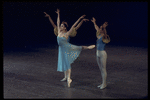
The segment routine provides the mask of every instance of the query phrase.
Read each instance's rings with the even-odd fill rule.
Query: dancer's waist
[[[105,50],[105,45],[101,45],[97,44],[97,50],[98,50],[102,51]]]
[[[96,53],[97,56],[99,57],[103,55],[107,55],[106,51],[104,50],[97,50]]]

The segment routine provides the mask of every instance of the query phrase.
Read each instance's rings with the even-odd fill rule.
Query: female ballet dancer
[[[97,62],[101,72],[102,80],[102,84],[98,86],[100,89],[103,89],[107,86],[106,81],[107,76],[106,67],[107,54],[105,50],[105,46],[107,42],[108,44],[110,41],[110,39],[108,35],[107,36],[106,26],[108,26],[108,22],[106,22],[101,26],[99,27],[101,28],[98,27],[96,23],[96,20],[93,16],[93,19],[91,20],[93,23],[97,32],[96,31],[97,43],[97,49],[96,56],[97,54],[96,58],[97,56]]]
[[[65,76],[62,80],[65,81],[63,80],[67,80],[68,87],[70,87],[70,84],[72,81],[70,77],[71,75],[71,65],[74,61],[79,55],[82,49],[92,49],[96,46],[95,45],[85,46],[78,46],[71,44],[68,42],[67,41],[67,40],[69,36],[73,30],[73,29],[81,19],[85,17],[85,15],[81,16],[73,25],[69,31],[67,31],[65,25],[63,24],[60,25],[60,15],[59,11],[60,12],[58,8],[56,12],[58,14],[57,21],[57,26],[58,32],[57,41],[59,46],[58,57],[58,62],[57,71],[64,72],[65,72],[66,75]]]
[[[77,33],[77,31],[84,21],[85,21],[85,22],[90,20],[87,19],[82,19],[82,20],[77,26],[73,28],[73,30],[69,36],[71,37],[75,37]],[[54,29],[54,33],[57,37],[58,35],[58,31],[57,27],[54,23],[50,16],[50,15],[45,12],[44,11],[45,17],[48,17],[50,22],[52,25]],[[63,21],[62,23],[66,25],[68,28],[68,26],[67,22]],[[68,37],[68,41],[69,43],[69,39]]]
[[[70,41],[70,37],[75,37],[77,33],[77,31],[84,21],[85,22],[90,20],[83,18],[85,19],[82,19],[80,23],[75,27],[73,29],[69,35],[67,41],[69,42]],[[58,31],[57,27],[54,23],[50,16],[50,15],[45,12],[44,11],[45,17],[48,17],[50,22],[52,25],[54,29],[54,33],[57,37],[58,35]],[[66,81],[66,76],[67,78],[66,74],[66,70],[64,73],[64,78],[60,81]],[[67,22],[63,21],[62,24],[66,26],[64,27],[68,27],[68,26]],[[84,16],[85,16],[85,15],[84,14]],[[66,29],[66,31],[67,31],[67,30]]]

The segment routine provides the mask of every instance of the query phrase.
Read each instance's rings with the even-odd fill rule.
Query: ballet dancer
[[[90,20],[86,19],[82,19],[82,20],[77,26],[73,28],[73,30],[69,36],[71,37],[75,37],[77,33],[77,31],[84,21],[85,22]],[[48,14],[45,12],[44,11],[45,17],[48,17],[50,22],[52,25],[54,29],[54,33],[57,37],[58,35],[58,31],[57,27],[54,23],[52,19],[49,14]],[[63,21],[62,23],[65,24],[68,28],[68,26],[67,22]],[[69,43],[69,39],[68,37],[68,41]]]
[[[91,49],[95,48],[95,45],[85,46],[77,46],[69,43],[67,40],[69,36],[77,24],[81,19],[85,17],[85,15],[81,16],[73,25],[69,31],[68,32],[64,24],[62,23],[60,26],[60,12],[59,14],[60,10],[58,8],[56,12],[58,16],[57,19],[57,27],[58,31],[57,42],[59,46],[58,55],[58,60],[57,71],[64,72],[65,76],[64,74],[65,77],[60,81],[64,81],[67,80],[68,87],[70,87],[70,84],[72,81],[70,77],[71,75],[71,65],[74,61],[79,55],[81,51],[87,49]]]
[[[67,38],[68,43],[70,41],[70,37],[75,37],[77,33],[77,31],[83,23],[84,22],[89,21],[89,19],[85,19],[85,18],[81,20],[79,24],[75,27],[74,27],[72,31],[69,35],[68,40]],[[58,35],[58,31],[57,27],[54,23],[52,19],[49,14],[48,14],[45,12],[44,11],[45,17],[48,17],[50,22],[52,25],[54,29],[54,33],[57,37]],[[68,27],[68,26],[67,22],[63,21],[62,24],[66,26],[64,27]],[[66,79],[66,72],[64,72],[65,78],[60,81],[65,81]]]
[[[81,16],[73,25],[69,31],[68,32],[64,24],[61,24],[60,26],[60,12],[59,14],[60,10],[58,8],[56,12],[58,16],[57,19],[57,26],[58,32],[57,41],[59,46],[58,55],[58,60],[57,71],[64,72],[65,76],[64,74],[65,77],[60,81],[64,81],[67,80],[67,84],[69,88],[70,86],[71,81],[72,83],[72,79],[70,78],[71,74],[71,65],[74,61],[79,55],[82,50],[88,49],[92,49],[96,46],[95,45],[85,46],[77,46],[69,43],[67,40],[69,36],[77,24],[81,19],[85,17],[85,15]]]
[[[107,54],[105,50],[105,46],[107,42],[108,44],[110,41],[110,39],[108,35],[107,36],[106,26],[108,26],[108,22],[105,22],[102,26],[101,24],[100,28],[98,27],[96,23],[96,19],[93,17],[94,18],[90,21],[92,21],[97,32],[96,31],[97,43],[97,49],[96,53],[97,61],[99,68],[101,72],[102,80],[102,84],[98,86],[98,88],[103,89],[107,86],[106,81],[107,75],[106,66]]]

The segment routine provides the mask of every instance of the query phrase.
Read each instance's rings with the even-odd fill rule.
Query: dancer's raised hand
[[[57,11],[55,11],[58,15],[60,11],[58,8]]]
[[[90,20],[88,19],[83,19],[84,22],[85,20],[85,22]]]
[[[91,21],[92,21],[93,23],[97,20],[93,17]]]
[[[50,15],[45,12],[44,11],[45,17],[49,17]]]
[[[83,15],[80,17],[81,19],[85,17],[87,15]]]

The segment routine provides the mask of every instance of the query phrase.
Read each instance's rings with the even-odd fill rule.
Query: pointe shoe
[[[95,48],[95,45],[91,45],[86,48],[91,49]]]
[[[66,78],[61,79],[63,80],[59,80],[62,81],[66,81],[68,79]]]
[[[97,86],[99,89],[102,85],[103,84]]]
[[[70,78],[68,81],[67,79],[67,81],[68,86],[69,88],[72,81]]]
[[[104,89],[107,85],[101,85],[100,89]]]

